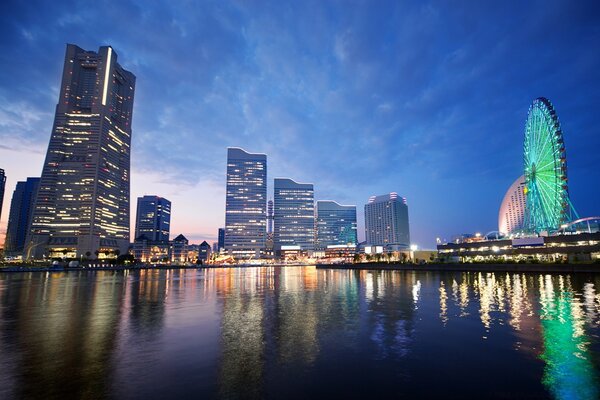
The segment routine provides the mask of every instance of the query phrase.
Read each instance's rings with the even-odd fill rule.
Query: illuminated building
[[[370,197],[368,202],[365,206],[365,220],[366,242],[371,245],[376,246],[384,246],[386,250],[390,250],[395,251],[409,248],[410,244],[408,209],[405,199],[393,192],[385,195],[375,196]]]
[[[0,169],[0,218],[1,218],[3,203],[4,195],[5,193],[6,177],[4,169]]]
[[[164,198],[152,195],[146,195],[137,199],[137,210],[136,217],[135,238],[144,235],[150,240],[166,242],[169,240],[171,211],[171,202]]]
[[[10,256],[22,256],[24,248],[27,233],[31,226],[31,222],[32,212],[36,195],[39,187],[40,178],[28,178],[23,182],[17,182],[16,188],[13,194],[10,208],[5,245],[5,255]]]
[[[135,239],[132,248],[132,254],[136,261],[143,263],[162,264],[167,264],[170,260],[170,242],[158,242],[149,240],[144,234]]]
[[[224,245],[226,252],[235,257],[242,258],[260,257],[260,250],[265,248],[266,229],[267,159],[265,154],[251,154],[239,148],[228,148],[227,171],[226,204],[225,230]]]
[[[274,205],[273,200],[269,200],[267,204],[267,233],[270,234],[273,232],[273,221]]]
[[[519,230],[523,228],[526,204],[526,197],[525,192],[526,184],[524,176],[520,176],[510,187],[506,193],[503,200],[499,211],[498,222],[498,231],[505,234],[509,234],[516,230]]]
[[[273,239],[275,252],[280,252],[286,250],[312,251],[314,248],[314,191],[313,184],[299,183],[287,178],[275,178],[274,183],[274,232]]]
[[[329,246],[350,245],[356,246],[357,242],[357,229],[356,206],[352,205],[341,205],[333,201],[325,201],[321,200],[316,202],[316,249],[324,249]]]
[[[189,241],[182,233],[170,242],[170,259],[171,263],[175,265],[179,265],[184,264],[191,260],[189,259],[188,250]]]
[[[131,125],[136,77],[117,63],[117,53],[109,46],[101,46],[97,52],[83,50],[78,46],[67,44],[58,104],[34,209],[31,232],[26,246],[27,258],[58,257],[88,257],[93,254],[115,254],[118,249],[124,255],[128,249],[130,236],[130,159]]]
[[[204,262],[208,261],[210,260],[211,250],[211,246],[205,241],[203,241],[198,247],[198,259],[203,261]]]

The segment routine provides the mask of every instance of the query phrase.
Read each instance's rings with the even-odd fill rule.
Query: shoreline
[[[320,264],[315,265],[317,269],[367,270],[411,271],[460,272],[512,272],[551,273],[600,273],[600,264],[479,264],[457,263],[405,264],[399,264],[379,262],[374,263]]]
[[[6,267],[0,267],[0,273],[16,273],[39,272],[57,272],[90,271],[122,271],[126,270],[130,271],[145,270],[172,270],[187,269],[191,270],[196,269],[233,268],[266,267],[282,267],[313,266],[316,264],[263,264],[255,265],[243,264],[227,265],[209,264],[186,266],[160,265],[141,265],[122,266],[88,267],[56,267],[46,266],[42,267],[30,266]]]

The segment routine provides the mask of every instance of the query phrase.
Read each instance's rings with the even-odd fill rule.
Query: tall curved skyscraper
[[[89,257],[95,254],[126,253],[129,245],[130,203],[130,162],[131,126],[136,78],[132,73],[122,68],[117,62],[117,53],[109,46],[101,46],[97,52],[85,50],[75,45],[67,44],[60,92],[52,131],[33,213],[32,225],[25,249],[25,258],[58,257]]]
[[[526,185],[525,178],[522,174],[517,180],[515,180],[506,193],[503,200],[499,211],[498,222],[498,231],[505,234],[509,234],[516,230],[524,228],[524,220],[526,205],[526,198],[525,191]]]

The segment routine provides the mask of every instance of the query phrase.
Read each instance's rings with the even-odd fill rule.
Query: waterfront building
[[[124,254],[128,250],[130,238],[130,159],[131,127],[136,77],[117,63],[117,53],[109,46],[101,46],[97,52],[84,50],[75,45],[67,44],[62,78],[52,131],[34,209],[31,231],[27,240],[27,258],[58,257],[82,257],[94,254]]]
[[[224,248],[225,238],[225,229],[223,228],[219,228],[218,230],[218,234],[217,249],[214,251],[219,252],[221,252],[225,247]]]
[[[372,246],[383,246],[386,251],[396,251],[410,248],[410,239],[408,210],[406,199],[397,195],[397,193],[393,192],[385,195],[375,196],[371,196],[368,202],[365,206],[365,230],[367,243]]]
[[[356,247],[357,241],[357,227],[356,206],[352,205],[341,205],[333,201],[328,201],[320,200],[316,202],[316,249],[323,250],[330,246],[351,245]]]
[[[40,178],[27,178],[26,181],[17,182],[15,190],[12,197],[9,215],[5,245],[5,255],[17,257],[23,255],[24,247],[27,234],[30,231],[32,214],[35,199],[39,186]]]
[[[170,231],[171,207],[171,202],[165,198],[153,195],[146,195],[137,199],[137,207],[135,231],[135,238],[144,235],[151,241],[156,242],[160,241],[168,243]]]
[[[170,258],[171,264],[176,265],[182,265],[190,261],[188,251],[189,240],[182,234],[180,234],[174,239],[170,243]]]
[[[274,207],[273,200],[269,200],[267,204],[267,234],[271,234],[273,231],[273,217]]]
[[[498,222],[498,231],[506,235],[513,233],[513,232],[524,228],[524,222],[526,203],[526,193],[525,195],[526,185],[525,178],[522,174],[517,180],[515,180],[506,193],[504,197],[499,211]]]
[[[132,248],[132,254],[136,261],[143,263],[160,264],[168,264],[170,260],[170,243],[167,241],[150,241],[144,234],[135,239]]]
[[[0,168],[0,220],[1,218],[2,213],[3,201],[5,192],[6,180],[5,170]]]
[[[314,201],[314,191],[313,184],[305,183],[298,183],[290,179],[284,178],[276,178],[274,181],[274,216],[273,245],[276,253],[281,253],[282,250],[289,250],[310,251],[314,250],[315,226]]]
[[[255,154],[249,153],[239,148],[228,148],[227,170],[226,205],[224,249],[231,255],[238,258],[246,258],[259,257],[261,251],[265,246],[266,231],[267,159],[266,154]]]
[[[198,252],[198,260],[200,260],[204,263],[205,263],[210,260],[211,252],[211,246],[205,241],[204,241],[199,245]]]

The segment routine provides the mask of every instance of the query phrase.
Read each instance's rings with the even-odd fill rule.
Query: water
[[[562,275],[319,270],[312,267],[258,268],[238,269],[182,270],[0,274],[0,398],[267,398],[373,398],[377,396],[417,398],[518,398],[599,399],[600,343],[600,276]]]

